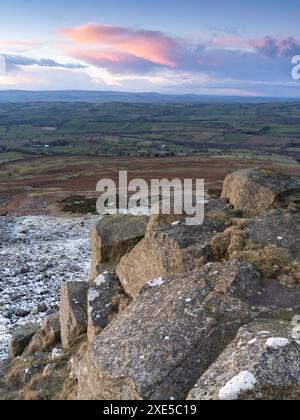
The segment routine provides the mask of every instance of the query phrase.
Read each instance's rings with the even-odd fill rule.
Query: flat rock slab
[[[263,291],[263,280],[255,268],[246,262],[233,261],[225,264],[215,263],[209,264],[197,271],[150,281],[142,290],[139,295],[113,323],[103,331],[90,347],[78,370],[79,390],[79,399],[120,400],[152,399],[157,400],[184,399],[199,378],[215,360],[236,335],[240,326],[250,322],[257,317],[276,317],[280,314],[290,318],[292,314],[291,309],[253,307],[252,300]]]
[[[279,248],[285,248],[296,258],[300,260],[300,212],[296,213],[290,213],[279,209],[278,211],[266,213],[256,218],[251,222],[248,225],[245,231],[250,241],[261,246],[273,245]]]
[[[258,214],[275,208],[286,207],[292,202],[296,203],[300,203],[300,177],[281,174],[273,171],[255,168],[253,169],[247,169],[236,172],[230,175],[225,179],[223,187],[222,197],[229,199],[231,204],[233,204],[236,210],[240,210],[247,213],[254,214]]]
[[[127,255],[123,257],[120,263],[117,267],[116,271],[126,293],[132,297],[136,297],[142,287],[151,279],[167,276],[171,274],[184,272],[193,270],[201,267],[210,260],[212,255],[210,246],[210,242],[217,234],[225,229],[225,225],[221,222],[213,220],[206,220],[202,226],[187,226],[182,220],[154,231],[143,240]]]
[[[92,278],[94,279],[103,272],[105,268],[108,268],[113,271],[124,255],[131,251],[138,242],[142,240],[145,235],[149,217],[145,216],[119,215],[106,215],[94,226],[91,232],[92,258],[92,266],[91,270]]]
[[[71,347],[74,342],[79,336],[87,331],[87,300],[88,286],[87,282],[66,282],[61,288],[60,311],[61,338],[63,347],[67,349]]]
[[[102,275],[98,276],[91,286],[88,292],[88,336],[89,342],[93,342],[94,340],[109,323],[114,319],[117,314],[128,306],[130,299],[126,296],[118,278],[115,273],[104,272]]]
[[[293,338],[291,323],[275,320],[256,322],[241,328],[236,338],[200,379],[189,395],[188,399],[193,400],[299,400],[300,396],[300,345]]]

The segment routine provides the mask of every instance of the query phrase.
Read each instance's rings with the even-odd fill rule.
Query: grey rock
[[[300,204],[300,177],[281,174],[274,171],[256,168],[252,169],[247,169],[236,172],[230,175],[225,179],[223,188],[222,197],[229,199],[231,204],[233,204],[236,210],[240,210],[252,214],[257,214],[277,208],[282,207],[287,207],[292,203]]]
[[[79,399],[119,400],[136,399],[156,400],[183,399],[200,377],[234,338],[240,326],[246,324],[259,317],[269,318],[280,317],[290,319],[293,315],[290,309],[256,306],[252,304],[264,289],[264,281],[253,266],[244,262],[234,261],[226,264],[217,263],[209,264],[199,270],[149,282],[141,291],[139,295],[119,317],[100,334],[90,347],[77,372],[79,384]],[[299,305],[294,311],[299,311]]]
[[[68,349],[80,335],[87,332],[87,300],[88,286],[87,282],[66,282],[61,288],[60,311],[61,338],[63,347]]]
[[[89,342],[93,342],[94,340],[100,333],[117,315],[121,311],[126,308],[130,302],[130,300],[124,291],[116,274],[106,272],[99,276],[98,276],[91,286],[88,293],[88,336]]]
[[[157,277],[166,276],[175,273],[180,273],[199,268],[212,259],[212,254],[210,244],[211,241],[217,234],[225,229],[225,225],[221,222],[214,220],[206,220],[202,226],[188,226],[181,222],[175,226],[171,224],[162,228],[155,230],[143,240],[127,255],[123,257],[116,270],[118,276],[127,294],[132,297],[136,297],[140,290],[148,281]]]
[[[249,240],[255,244],[262,246],[272,245],[276,247],[286,249],[296,258],[300,260],[300,212],[294,214],[281,210],[264,214],[254,219],[248,225],[245,231]]]
[[[32,313],[35,314],[47,312],[48,308],[46,304],[45,303],[41,303],[39,304],[33,309]]]
[[[124,255],[132,250],[137,243],[144,238],[149,218],[150,217],[143,216],[121,215],[106,215],[94,226],[91,233],[92,255],[92,264],[91,273],[93,280],[106,269],[114,270],[116,266]]]
[[[232,217],[236,216],[233,210],[235,208],[229,203],[227,198],[210,198],[208,202],[208,203],[205,204],[205,217],[208,221],[210,219],[215,220],[217,220],[221,221],[225,223],[230,223]]]
[[[236,338],[204,374],[190,393],[188,399],[193,400],[299,400],[300,396],[300,345],[292,338],[291,323],[274,320],[255,322],[241,328]]]
[[[15,315],[20,318],[24,318],[28,316],[30,314],[30,310],[22,309],[18,309],[14,311]]]
[[[37,331],[39,327],[38,326],[37,324],[34,324],[30,323],[32,324],[27,324],[21,327],[17,330],[14,333],[10,341],[9,346],[8,352],[10,357],[16,357],[22,355],[22,354],[34,335]]]

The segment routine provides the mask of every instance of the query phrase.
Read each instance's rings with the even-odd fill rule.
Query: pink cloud
[[[250,42],[250,45],[259,52],[266,56],[271,57],[281,57],[292,56],[300,53],[300,41],[294,37],[282,38],[278,38],[270,36],[265,36],[267,37]]]
[[[65,48],[64,51],[65,54],[76,59],[92,65],[98,67],[106,68],[107,69],[114,73],[147,73],[155,67],[153,63],[135,56],[116,51],[112,51],[92,49],[84,48],[86,49],[76,48]]]
[[[102,50],[108,48],[118,54],[130,55],[137,58],[148,61],[154,64],[168,67],[175,68],[177,64],[176,57],[181,48],[179,44],[175,40],[168,36],[156,31],[139,30],[98,24],[87,24],[82,26],[72,28],[64,29],[61,32],[71,40],[79,44],[93,46]],[[95,54],[97,55],[102,54],[98,50]]]
[[[87,24],[82,26],[64,29],[60,31],[69,41],[60,47],[66,56],[75,58],[94,67],[105,70],[112,75],[119,77],[125,76],[142,75],[146,77],[155,77],[162,74],[166,71],[174,77],[179,73],[185,72],[196,75],[205,75],[223,80],[260,80],[267,75],[268,80],[275,81],[284,74],[290,76],[290,61],[286,58],[293,53],[300,54],[300,42],[294,38],[284,38],[266,37],[252,41],[239,34],[215,34],[210,37],[202,36],[193,41],[173,38],[161,32],[118,27],[99,24]],[[277,60],[278,65],[274,66],[273,60]]]

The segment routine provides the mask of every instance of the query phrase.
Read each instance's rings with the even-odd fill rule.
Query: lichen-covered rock
[[[88,293],[88,336],[89,342],[93,342],[94,340],[100,333],[117,315],[120,312],[126,308],[130,302],[130,300],[124,291],[115,273],[104,272],[102,275],[98,276],[91,286]]]
[[[217,233],[225,229],[225,225],[218,221],[206,220],[202,226],[188,226],[182,221],[176,222],[155,231],[139,243],[130,253],[123,257],[120,263],[117,267],[116,271],[126,293],[132,297],[136,297],[142,287],[150,280],[157,277],[163,277],[175,273],[179,273],[193,270],[202,267],[206,262],[210,261],[212,254],[210,246],[210,242]]]
[[[34,324],[30,323],[32,324],[27,324],[21,327],[17,330],[14,333],[10,341],[9,346],[8,352],[10,357],[16,357],[22,355],[22,354],[27,346],[30,342],[32,338],[35,334],[39,328],[37,324]]]
[[[300,396],[300,345],[292,337],[290,323],[274,320],[255,322],[241,328],[236,338],[204,374],[190,393],[188,399],[195,400],[299,400]]]
[[[121,215],[105,215],[93,228],[91,234],[92,256],[92,262],[91,273],[93,280],[104,271],[107,269],[113,271],[123,256],[132,250],[137,243],[142,240],[145,235],[149,217],[143,216]]]
[[[150,217],[149,222],[147,226],[146,233],[146,237],[150,237],[153,235],[154,231],[165,227],[169,225],[176,224],[183,221],[187,216],[183,214],[182,215],[178,215],[173,213],[169,214],[152,214]]]
[[[254,267],[244,262],[235,261],[227,264],[215,263],[209,264],[197,271],[159,279],[152,280],[144,287],[139,295],[119,317],[99,335],[90,347],[78,370],[79,390],[79,399],[121,400],[132,399],[181,399],[186,397],[189,391],[200,377],[234,338],[240,326],[250,322],[257,317],[285,317],[290,320],[293,312],[288,308],[275,307],[272,295],[267,300],[264,281]],[[261,307],[260,299],[267,301],[267,306]],[[295,313],[299,312],[300,302],[296,303]]]
[[[66,282],[61,288],[60,311],[61,338],[63,347],[67,350],[80,335],[87,332],[87,300],[88,286],[87,282],[81,281],[83,282]]]
[[[233,206],[229,204],[227,199],[222,199],[210,198],[205,201],[204,207],[205,211],[205,220],[215,220],[226,223],[230,222],[230,218],[234,216],[233,210]],[[149,221],[146,232],[146,236],[152,236],[155,231],[165,227],[178,224],[185,221],[185,219],[189,217],[186,213],[180,214],[175,214],[174,212],[170,214],[152,214]]]
[[[236,172],[230,175],[225,179],[223,188],[222,197],[229,199],[231,204],[233,204],[236,210],[240,210],[252,214],[258,214],[279,207],[286,207],[291,203],[300,203],[300,178],[295,176],[289,176],[272,171],[263,169],[256,168],[254,169],[247,169]]]
[[[50,315],[45,318],[41,327],[36,333],[33,337],[26,350],[26,354],[30,355],[34,354],[38,352],[48,352],[52,350],[56,345],[60,343],[61,339],[61,335],[59,313],[55,313]]]
[[[216,258],[242,259],[253,263],[265,276],[278,278],[284,284],[288,284],[291,286],[296,286],[300,284],[300,212],[293,213],[283,210],[278,210],[266,213],[249,220],[245,220],[241,225],[231,227],[219,235],[216,236],[212,242],[212,247]]]
[[[272,245],[274,247],[286,249],[294,258],[300,259],[300,212],[293,214],[281,210],[268,213],[256,218],[252,222],[251,220],[245,230],[245,232],[249,240],[253,243],[262,246]]]
[[[220,220],[218,221],[228,224],[232,223],[231,222],[231,218],[236,216],[232,204],[228,203],[228,199],[224,198],[210,198],[206,204],[205,202],[205,217],[208,221],[209,219],[216,220]]]

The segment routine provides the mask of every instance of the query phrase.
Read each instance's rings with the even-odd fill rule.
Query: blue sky
[[[265,0],[248,2],[236,0],[223,1],[219,0],[156,0],[72,0],[44,2],[33,0],[14,0],[2,1],[0,19],[0,53],[6,58],[6,75],[0,77],[0,89],[88,89],[134,91],[156,91],[166,93],[188,93],[255,96],[300,96],[300,83],[291,79],[292,57],[300,53],[300,2],[295,0]]]

